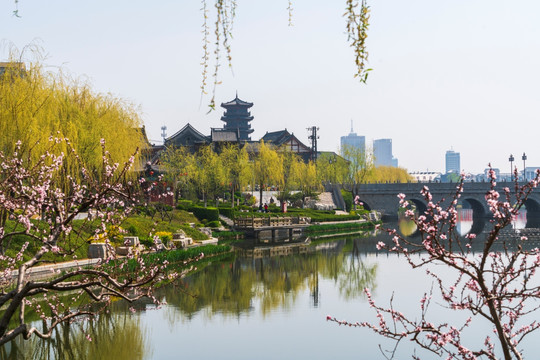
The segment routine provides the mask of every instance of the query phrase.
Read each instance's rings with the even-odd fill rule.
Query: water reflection
[[[0,348],[0,358],[13,360],[18,359],[123,359],[143,359],[148,358],[153,354],[148,340],[148,331],[140,322],[140,318],[133,316],[127,310],[127,304],[118,301],[111,308],[111,312],[102,314],[93,319],[83,320],[70,324],[64,324],[56,328],[51,340],[43,340],[34,336],[29,340],[24,340],[20,337]]]
[[[527,226],[527,210],[523,209],[521,209],[515,219],[512,220],[512,228],[517,230],[520,229],[525,229]]]
[[[320,301],[318,288],[321,279],[332,280],[336,285],[341,296],[346,299],[362,296],[364,287],[375,288],[377,266],[364,264],[358,242],[362,239],[351,239],[325,243],[314,244],[307,253],[298,255],[255,258],[237,257],[231,262],[213,264],[185,279],[180,286],[163,288],[159,294],[166,299],[167,303],[179,311],[167,313],[170,324],[191,319],[197,314],[202,314],[209,319],[215,315],[239,317],[257,310],[265,317],[277,308],[284,310],[290,309],[297,299],[299,294],[307,289],[311,295],[311,305],[317,307]]]
[[[463,208],[456,209],[457,213],[457,223],[456,228],[459,235],[464,236],[472,230],[474,222],[473,215],[473,209]]]
[[[474,209],[458,207],[456,210],[457,214],[457,222],[456,227],[457,233],[461,236],[465,236],[466,234],[473,233],[477,235],[484,231],[485,223],[485,219],[481,218],[476,218],[474,215]],[[408,237],[413,236],[417,234],[417,227],[414,221],[405,216],[403,213],[398,213],[398,222],[397,226],[401,235]],[[526,224],[526,211],[520,213],[520,216],[512,224],[515,229],[525,228]]]
[[[417,226],[415,222],[403,214],[399,214],[398,217],[398,229],[401,234],[406,237],[414,235],[417,231]]]
[[[173,359],[180,358],[207,359],[224,358],[247,359],[303,358],[316,359],[343,358],[382,359],[378,345],[382,339],[366,330],[337,327],[324,321],[327,314],[351,320],[374,320],[375,315],[363,297],[363,287],[371,288],[376,301],[383,302],[396,295],[400,309],[415,315],[420,295],[432,286],[431,279],[422,272],[412,270],[403,257],[376,251],[375,243],[392,239],[385,233],[380,231],[371,233],[367,238],[346,239],[313,243],[306,252],[294,255],[258,258],[237,256],[227,261],[214,261],[185,279],[183,284],[162,288],[157,295],[169,304],[157,310],[148,302],[138,302],[133,306],[138,310],[134,315],[129,312],[128,305],[120,301],[114,303],[109,314],[104,314],[94,321],[78,323],[59,328],[52,340],[17,341],[0,349],[0,359]],[[443,320],[457,315],[453,312],[439,315]],[[384,225],[391,228],[399,225],[394,223]],[[413,350],[405,348],[405,352],[408,356]],[[87,334],[93,339],[90,343],[86,338]]]

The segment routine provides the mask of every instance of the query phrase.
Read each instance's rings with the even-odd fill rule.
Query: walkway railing
[[[250,228],[273,227],[283,227],[302,224],[309,224],[309,218],[303,217],[267,217],[263,218],[253,217],[237,217],[235,220],[235,228]]]

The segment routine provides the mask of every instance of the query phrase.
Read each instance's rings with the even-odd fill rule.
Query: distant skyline
[[[75,76],[87,76],[96,91],[113,94],[139,105],[150,140],[160,141],[161,125],[171,135],[189,122],[201,132],[207,133],[211,127],[222,127],[220,103],[232,100],[237,90],[240,98],[253,103],[253,139],[258,139],[266,133],[286,128],[305,143],[309,145],[307,127],[320,127],[318,146],[319,150],[338,151],[341,136],[347,135],[353,118],[355,132],[365,137],[367,143],[380,138],[392,138],[394,155],[401,165],[411,171],[445,171],[445,151],[452,147],[461,154],[461,169],[480,174],[490,161],[495,168],[509,169],[508,155],[527,153],[527,166],[540,166],[538,143],[540,60],[540,2],[531,0],[510,3],[499,0],[456,0],[449,2],[426,0],[400,1],[368,1],[372,11],[368,40],[369,66],[373,68],[366,86],[354,79],[354,58],[345,33],[344,0],[293,0],[293,27],[288,27],[287,1],[239,1],[233,33],[232,52],[234,76],[229,69],[222,53],[221,82],[216,93],[217,111],[207,114],[208,97],[201,98],[202,15],[200,1],[165,0],[158,2],[120,0],[83,2],[21,0],[18,5],[21,18],[11,16],[16,3],[6,0],[0,7],[0,61],[6,59],[9,42],[20,48],[34,41],[42,46],[47,56],[44,62],[49,70],[65,69]]]

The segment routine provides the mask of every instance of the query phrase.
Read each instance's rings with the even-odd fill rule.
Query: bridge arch
[[[484,229],[488,215],[487,210],[485,206],[485,202],[482,202],[475,198],[471,197],[464,197],[460,202],[461,208],[467,210],[469,209],[472,210],[472,223],[468,231],[464,231],[466,227],[462,227],[461,235],[465,235],[467,233],[480,234]]]
[[[540,228],[540,203],[537,201],[529,197],[525,202],[524,204],[527,212],[526,219],[527,223],[526,224],[526,228]]]
[[[418,215],[424,215],[427,209],[427,205],[424,201],[417,198],[409,198],[408,201],[412,203],[416,208],[416,211]]]

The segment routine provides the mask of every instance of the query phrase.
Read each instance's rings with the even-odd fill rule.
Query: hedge
[[[227,245],[205,245],[205,246],[183,249],[179,249],[154,253],[143,254],[144,261],[149,264],[162,263],[166,260],[172,265],[197,257],[202,253],[206,256],[211,256],[219,254],[227,253],[231,251],[231,247]],[[128,262],[128,271],[133,271],[136,267],[137,259],[130,259]],[[111,265],[114,266],[114,261]]]
[[[234,211],[232,208],[228,207],[219,207],[218,209],[220,214],[227,217],[231,219],[234,219]]]
[[[202,222],[202,220],[213,221],[219,221],[219,212],[217,208],[213,207],[204,207],[194,206],[188,209]]]
[[[193,205],[193,202],[190,200],[180,200],[177,202],[176,209],[180,210],[184,210],[188,211],[190,207],[194,206]]]
[[[316,225],[312,225],[306,228],[304,232],[311,234],[311,233],[326,232],[338,232],[342,230],[365,230],[372,229],[376,226],[370,222],[365,222],[363,223],[352,223],[332,224],[324,225],[326,224]]]
[[[352,208],[353,199],[352,194],[351,192],[348,192],[342,189],[341,188],[341,192],[345,205],[346,205],[346,209],[342,209],[349,212]]]

